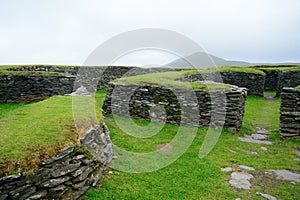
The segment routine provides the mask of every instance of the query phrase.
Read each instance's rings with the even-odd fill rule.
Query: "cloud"
[[[191,1],[162,1],[155,0],[147,1],[129,0],[125,1],[67,0],[30,0],[24,1],[18,0],[0,1],[0,24],[1,28],[0,37],[0,63],[43,63],[66,64],[81,64],[93,49],[112,36],[134,29],[151,27],[169,29],[184,34],[200,44],[211,54],[228,59],[241,59],[247,61],[263,62],[300,61],[300,38],[299,34],[300,28],[300,2],[296,0],[287,0],[283,1],[275,0],[249,0],[245,1],[233,0],[223,1],[219,0]],[[140,54],[136,58],[136,62],[142,62],[141,57],[145,58],[144,63],[148,62],[149,56]],[[134,61],[132,56],[129,60]]]

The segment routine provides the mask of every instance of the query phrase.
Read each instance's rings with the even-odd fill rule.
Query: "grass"
[[[233,199],[237,198],[246,199],[263,199],[255,194],[257,191],[275,196],[279,199],[299,199],[300,195],[300,183],[294,185],[287,182],[265,177],[263,170],[270,169],[286,169],[299,171],[299,163],[293,160],[296,156],[294,149],[300,148],[300,141],[279,141],[278,130],[278,117],[280,98],[273,101],[268,101],[264,98],[254,97],[250,96],[247,100],[245,116],[242,131],[238,134],[232,134],[224,130],[221,135],[219,140],[212,152],[205,158],[199,160],[198,153],[205,136],[207,128],[199,128],[196,137],[191,145],[188,149],[180,158],[170,165],[157,171],[146,173],[126,173],[112,169],[112,174],[105,177],[102,183],[95,189],[90,189],[86,194],[86,199]],[[105,120],[111,132],[111,137],[114,144],[128,151],[141,152],[155,151],[155,145],[170,142],[176,134],[179,126],[166,124],[161,131],[153,137],[141,139],[130,136],[119,129],[113,118],[107,117]],[[241,164],[247,165],[256,168],[256,172],[252,173],[256,178],[252,181],[253,187],[250,191],[239,191],[234,189],[229,186],[230,173],[225,173],[220,171],[220,167],[231,167],[235,169]],[[268,147],[267,153],[259,148],[263,145],[239,142],[237,138],[245,133],[249,133],[257,126],[264,126],[272,131],[272,139],[278,142],[274,145]],[[135,120],[135,123],[142,126],[146,126],[150,123],[145,120]],[[259,155],[252,155],[249,151],[257,151]],[[189,137],[189,130],[187,127],[185,136]],[[128,121],[128,118],[119,118],[119,120]]]
[[[73,99],[78,104],[76,123],[83,126],[75,130],[72,108],[72,96],[55,96],[40,102],[31,104],[4,104],[0,105],[0,124],[1,128],[0,147],[0,177],[6,174],[14,173],[20,170],[29,172],[37,166],[40,162],[53,156],[67,146],[78,144],[78,138],[82,136],[86,130],[86,124],[93,123],[91,117],[84,114],[92,112],[89,108],[91,104],[95,104],[94,99],[87,97],[80,97]],[[96,116],[99,122],[102,117],[99,107],[96,108]],[[98,96],[102,94],[100,93],[95,95]]]
[[[296,89],[300,89],[300,85],[296,87],[294,88]]]
[[[276,66],[256,66],[257,69],[265,71],[299,71],[300,69],[300,65],[292,65],[282,66],[278,66],[274,65]]]

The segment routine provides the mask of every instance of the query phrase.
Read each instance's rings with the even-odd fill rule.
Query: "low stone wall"
[[[24,76],[4,75],[0,75],[0,103],[9,103],[30,102],[34,102],[42,100],[55,95],[62,95],[70,93],[73,91],[73,84],[76,77],[71,77],[55,75],[46,76],[44,75],[32,75]]]
[[[300,139],[300,90],[298,89],[299,90],[292,88],[283,88],[281,95],[281,99],[280,118],[280,135],[282,139],[287,138],[291,138],[291,137],[295,138]]]
[[[300,70],[293,70],[291,71],[280,71],[279,74],[278,83],[277,96],[280,96],[281,90],[282,92],[283,87],[295,87],[299,85],[300,85]]]
[[[0,73],[0,103],[9,103],[32,102],[40,101],[51,96],[68,94],[74,91],[83,84],[87,89],[91,85],[97,85],[97,88],[92,89],[101,89],[107,87],[108,82],[123,76],[132,76],[142,74],[169,71],[172,69],[164,68],[145,68],[110,66],[111,67],[84,68],[85,70],[76,77],[75,77],[79,71],[79,67],[67,68],[63,68],[48,66],[23,66],[25,67],[10,68],[11,71],[37,71],[56,72],[65,73],[65,75],[1,75]],[[101,77],[97,83],[91,83],[91,77]],[[79,82],[79,84],[75,84]]]
[[[220,82],[233,85],[236,85],[240,87],[244,87],[248,89],[248,95],[251,95],[258,96],[262,97],[264,93],[265,75],[261,74],[250,73],[240,72],[219,72],[220,76],[217,76],[213,74],[215,73],[207,74],[196,74],[188,76],[184,78],[184,81],[188,81],[192,82],[196,81],[211,80],[216,82]],[[221,76],[222,79],[217,78]]]
[[[244,107],[247,94],[247,90],[244,88],[232,87],[209,93],[206,90],[202,89],[194,91],[196,96],[196,102],[193,101],[193,97],[190,93],[180,89],[175,89],[176,92],[166,88],[161,87],[147,86],[125,85],[117,85],[117,92],[113,93],[115,86],[112,82],[108,88],[103,107],[104,114],[113,114],[121,116],[131,116],[135,118],[148,119],[152,119],[173,124],[191,126],[206,126],[219,127],[223,125],[225,119],[224,127],[228,128],[232,132],[237,133],[241,126],[244,113]],[[134,91],[134,92],[129,101],[129,113],[127,112],[126,107],[127,102],[123,101],[130,95],[127,91]],[[152,112],[156,106],[163,106],[166,112],[167,113]],[[195,123],[188,119],[197,119],[197,114],[200,119]],[[226,96],[222,99],[217,97],[224,95]],[[211,120],[214,115],[214,121]],[[213,97],[215,101],[211,101]],[[184,124],[181,123],[185,120]],[[222,116],[224,117],[222,122]]]
[[[110,164],[113,158],[112,146],[109,135],[109,131],[104,123],[102,125],[90,130],[81,141],[80,145],[67,148],[59,154],[42,163],[36,171],[31,175],[20,173],[16,175],[7,176],[0,179],[0,200],[12,199],[16,199],[20,200],[25,199],[78,199],[90,187],[96,185],[103,175],[104,171]]]

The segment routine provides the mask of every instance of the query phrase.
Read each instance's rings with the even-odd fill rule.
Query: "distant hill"
[[[203,52],[198,52],[183,58],[177,59],[167,64],[166,65],[166,66],[174,68],[194,68],[187,62],[189,61],[196,65],[195,67],[199,68],[202,67],[221,66],[251,66],[255,64],[241,61],[233,61],[227,60],[217,57],[213,55],[207,54]]]

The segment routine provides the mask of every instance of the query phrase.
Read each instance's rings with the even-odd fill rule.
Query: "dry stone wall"
[[[295,87],[299,85],[300,85],[300,70],[296,70],[294,71],[281,71],[279,72],[278,83],[277,95],[280,96],[280,94],[283,88],[286,87]]]
[[[47,74],[39,75],[0,75],[0,103],[34,102],[42,100],[51,96],[68,94],[74,91],[83,84],[87,88],[92,90],[105,88],[110,81],[123,76],[132,76],[142,74],[160,72],[169,71],[172,69],[164,68],[151,68],[121,67],[116,66],[110,67],[84,68],[85,70],[80,71],[79,67],[66,68],[62,68],[50,66],[23,66],[25,67],[10,68],[11,71],[30,71],[59,72],[66,75],[45,75]],[[94,76],[101,77],[97,83],[91,82],[91,77],[96,77]],[[92,84],[97,85],[97,88],[89,88]],[[78,77],[75,77],[79,71]]]
[[[4,200],[41,199],[77,199],[89,188],[96,185],[102,177],[105,170],[110,164],[113,158],[112,144],[109,135],[109,131],[103,122],[101,125],[89,130],[85,136],[81,141],[79,146],[68,147],[59,154],[40,164],[37,170],[31,175],[21,173],[0,178],[0,199]]]
[[[197,81],[211,80],[217,82],[229,84],[234,85],[236,85],[240,87],[244,87],[248,89],[248,95],[260,96],[262,97],[264,92],[265,76],[264,74],[247,73],[243,72],[222,72],[221,70],[220,75],[221,76],[217,76],[213,73],[205,74],[196,74],[188,76],[183,79],[183,81],[188,81],[192,82]]]
[[[282,139],[287,138],[291,138],[291,137],[295,138],[300,139],[300,92],[299,88],[298,90],[294,88],[283,88],[281,95],[281,99],[280,118],[280,135]]]
[[[148,119],[148,120],[152,118],[158,121],[189,126],[206,126],[219,127],[223,125],[225,119],[224,127],[228,128],[232,132],[237,133],[241,126],[244,113],[244,107],[247,94],[247,89],[232,86],[224,90],[217,90],[214,92],[209,92],[203,89],[195,90],[196,102],[193,99],[193,95],[189,92],[179,89],[174,89],[177,91],[162,87],[147,86],[125,85],[117,85],[117,92],[114,92],[115,86],[112,82],[108,88],[103,107],[104,114],[113,114],[121,116],[131,116],[135,118]],[[124,101],[128,96],[130,91],[134,91],[134,92],[129,101],[129,113],[126,109],[126,104]],[[156,106],[163,106],[167,114],[160,112],[152,112]],[[197,119],[197,114],[199,119],[196,123],[188,119]],[[224,94],[226,98],[218,98]],[[211,120],[214,115],[213,121]],[[198,112],[192,112],[196,110]]]
[[[55,75],[48,76],[40,75],[17,76],[11,75],[0,75],[0,103],[10,103],[15,102],[13,103],[26,102],[34,102],[42,100],[54,95],[61,95],[71,93],[73,89],[73,83],[76,77],[71,77]]]

